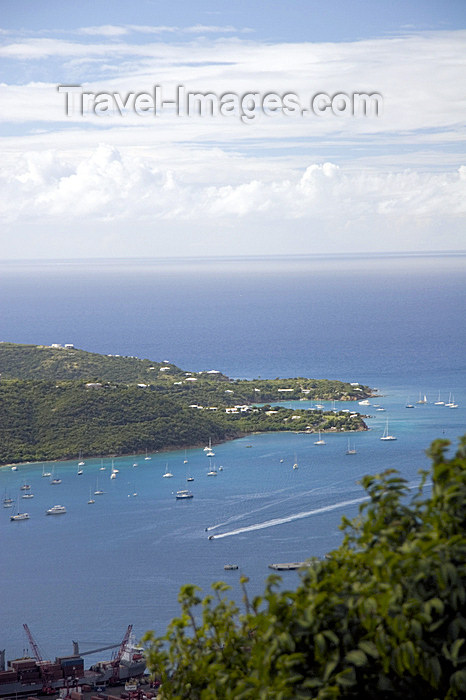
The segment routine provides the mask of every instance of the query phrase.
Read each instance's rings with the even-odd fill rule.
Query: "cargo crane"
[[[29,629],[28,625],[24,622],[23,626],[30,644],[33,650],[34,655],[44,683],[42,690],[43,694],[53,694],[54,690],[51,684],[51,680],[49,670],[49,662],[43,660],[38,647]]]
[[[133,625],[129,624],[123,639],[120,645],[117,653],[115,657],[111,663],[113,669],[111,679],[110,677],[109,683],[113,685],[119,683],[119,667],[122,656],[130,637],[132,630]]]

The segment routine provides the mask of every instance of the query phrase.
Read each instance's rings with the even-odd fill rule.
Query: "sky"
[[[197,257],[453,251],[465,250],[466,178],[466,2],[462,0],[353,0],[237,1],[141,0],[79,0],[0,0],[0,260],[33,259]],[[211,95],[202,114],[195,95]],[[70,88],[88,94],[82,101]]]

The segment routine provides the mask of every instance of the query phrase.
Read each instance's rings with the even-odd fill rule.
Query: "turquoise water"
[[[341,515],[355,515],[364,495],[358,483],[362,475],[397,466],[414,488],[419,482],[418,469],[429,466],[424,451],[436,436],[454,440],[466,431],[464,262],[428,264],[428,282],[422,263],[407,277],[405,263],[383,275],[369,266],[349,267],[336,279],[334,269],[258,271],[177,270],[150,275],[146,268],[84,271],[11,268],[0,277],[3,339],[21,342],[72,342],[85,349],[171,360],[191,369],[219,369],[234,376],[286,376],[303,374],[371,383],[378,387],[383,411],[337,402],[335,408],[357,408],[370,414],[368,432],[350,434],[358,454],[346,456],[348,434],[325,435],[326,446],[314,446],[315,436],[302,434],[262,434],[214,446],[217,477],[207,477],[208,460],[201,449],[182,451],[116,459],[117,477],[110,480],[110,461],[102,472],[100,459],[86,461],[83,475],[77,476],[77,460],[54,465],[62,484],[54,486],[42,475],[43,465],[21,465],[15,473],[9,468],[0,469],[0,488],[17,498],[22,481],[30,483],[34,498],[20,502],[31,516],[29,521],[10,523],[7,508],[0,512],[0,535],[2,543],[2,604],[0,610],[0,648],[6,648],[7,659],[22,653],[26,645],[21,624],[27,621],[46,658],[72,652],[71,640],[78,640],[82,649],[118,642],[131,622],[138,636],[154,627],[159,634],[178,611],[177,594],[181,583],[194,582],[207,591],[211,582],[222,578],[233,585],[232,595],[239,599],[239,573],[249,575],[251,596],[262,591],[270,563],[323,555],[341,542]],[[454,410],[434,405],[440,389],[444,402],[452,391],[460,408]],[[189,486],[195,495],[191,501],[175,501],[174,491]],[[57,503],[68,507],[65,515],[47,518],[44,511]],[[405,409],[407,398],[413,403],[425,392],[430,403]],[[395,442],[380,442],[387,418]],[[89,505],[87,501],[97,486],[106,492]],[[286,585],[295,585],[297,573],[283,574]],[[239,571],[223,571],[224,563],[239,564]],[[163,479],[167,463],[174,478]],[[186,484],[188,469],[195,482]]]

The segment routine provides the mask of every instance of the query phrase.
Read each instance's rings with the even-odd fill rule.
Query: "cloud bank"
[[[464,153],[466,96],[461,87],[466,81],[466,31],[428,32],[356,42],[279,44],[254,41],[247,29],[230,26],[151,26],[109,25],[83,27],[66,37],[3,34],[0,56],[10,78],[0,86],[4,107],[0,113],[4,152],[0,165],[0,211],[3,256],[17,258],[25,246],[41,257],[61,255],[155,255],[162,249],[171,255],[208,250],[220,254],[346,251],[464,248],[466,157]],[[317,91],[377,91],[384,96],[383,114],[379,119],[261,116],[249,125],[234,117],[181,118],[168,111],[155,119],[135,114],[67,117],[57,84],[81,84],[87,90],[125,93],[161,85],[168,99],[178,84],[203,92],[294,91],[304,103]]]

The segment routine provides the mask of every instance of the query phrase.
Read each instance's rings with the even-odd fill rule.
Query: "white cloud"
[[[433,32],[346,43],[266,44],[238,38],[242,30],[229,26],[158,27],[106,25],[81,29],[84,41],[37,37],[5,39],[0,55],[26,77],[0,86],[3,106],[0,118],[13,133],[4,137],[0,177],[0,215],[5,223],[2,253],[13,258],[40,229],[36,242],[38,255],[53,256],[59,236],[61,250],[70,255],[76,250],[103,255],[140,253],[156,254],[162,237],[171,254],[197,252],[199,245],[223,253],[260,252],[266,240],[269,252],[316,252],[361,249],[377,250],[454,248],[464,246],[466,167],[459,154],[465,139],[466,96],[460,87],[466,82],[465,32]],[[151,91],[157,83],[168,99],[177,85],[204,92],[295,92],[303,102],[316,92],[380,92],[384,97],[384,113],[379,119],[262,116],[245,125],[239,118],[183,118],[167,113],[157,119],[128,113],[124,116],[66,118],[63,99],[51,75],[66,75],[89,91],[119,92]],[[218,31],[231,36],[222,40],[201,38]],[[104,227],[106,234],[95,236],[95,226]],[[160,41],[156,35],[166,33],[173,40]],[[57,236],[61,227],[66,227],[67,235]]]
[[[4,203],[3,216],[11,221],[24,215],[52,219],[56,217],[68,219],[87,218],[146,220],[168,219],[186,222],[200,220],[230,218],[236,219],[264,217],[272,222],[277,218],[334,220],[344,216],[349,222],[371,217],[391,219],[436,217],[440,225],[443,217],[457,217],[466,214],[466,166],[451,174],[424,174],[408,171],[387,174],[362,172],[358,176],[330,162],[309,165],[303,173],[283,179],[278,172],[270,179],[246,178],[234,185],[201,184],[182,164],[176,173],[169,166],[169,159],[163,164],[156,158],[123,156],[115,147],[102,143],[94,152],[74,163],[51,152],[26,154],[11,172],[11,165],[0,172],[3,191],[10,192]],[[203,167],[208,168],[209,153],[205,151]]]

